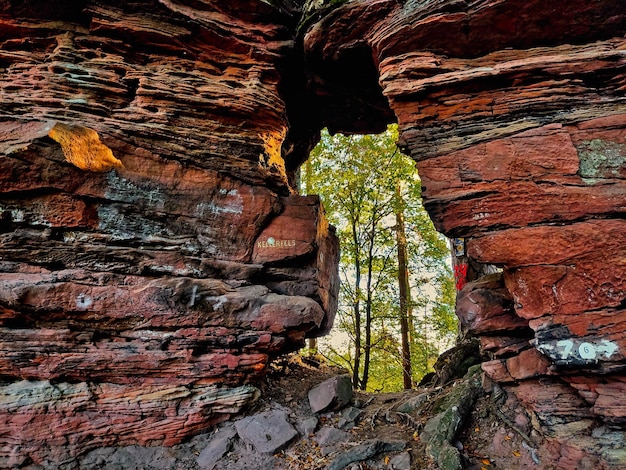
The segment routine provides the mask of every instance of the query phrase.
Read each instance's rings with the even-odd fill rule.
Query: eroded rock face
[[[457,312],[494,359],[482,368],[534,413],[537,429],[547,437],[551,459],[565,469],[587,450],[596,469],[624,465],[622,446],[602,446],[607,433],[624,434],[626,412],[620,399],[626,391],[624,375],[626,143],[625,12],[620,2],[440,1],[353,0],[348,2],[252,1],[192,1],[85,2],[0,2],[0,378],[0,423],[11,432],[0,435],[0,458],[8,467],[32,463],[70,465],[76,454],[98,445],[173,443],[227,417],[255,398],[255,389],[248,385],[261,375],[271,357],[297,348],[306,336],[322,334],[330,329],[337,299],[337,244],[316,199],[293,195],[294,174],[324,125],[335,131],[375,132],[397,119],[403,148],[418,162],[425,204],[438,228],[447,235],[466,238],[470,259],[503,267],[503,274],[464,287]]]
[[[254,384],[263,374],[271,358],[302,347],[305,337],[322,335],[330,330],[336,308],[338,244],[316,197],[299,197],[289,185],[280,151],[289,123],[280,89],[280,70],[294,44],[289,11],[260,2],[211,2],[201,6],[192,2],[84,2],[67,6],[66,2],[0,2],[0,379],[0,468],[30,464],[71,467],[75,456],[97,446],[175,444],[238,412],[259,397]]]
[[[613,2],[571,2],[565,7],[535,1],[475,2],[356,1],[338,7],[308,29],[305,35],[305,52],[317,68],[316,88],[338,107],[349,102],[331,91],[342,81],[333,74],[333,66],[345,66],[366,48],[379,74],[379,93],[387,98],[400,126],[402,147],[415,159],[422,179],[424,202],[437,227],[450,237],[465,237],[470,260],[503,268],[503,274],[468,284],[460,293],[457,312],[465,326],[480,337],[482,349],[494,359],[482,365],[487,374],[519,398],[536,417],[536,428],[551,441],[546,452],[558,468],[571,468],[587,453],[585,462],[597,468],[618,468],[626,464],[623,453],[625,412],[616,396],[623,396],[626,341],[624,329],[626,290],[625,242],[626,160],[625,42],[626,16]],[[604,446],[604,425],[621,434],[621,445]],[[351,125],[338,111],[326,121],[336,129],[351,130]]]

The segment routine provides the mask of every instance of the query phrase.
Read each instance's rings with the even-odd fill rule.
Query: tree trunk
[[[364,354],[363,375],[361,380],[360,389],[365,391],[369,378],[369,370],[371,355],[371,341],[372,319],[372,293],[373,263],[375,240],[375,226],[376,214],[374,214],[372,218],[372,228],[370,234],[367,263],[368,269],[366,284],[366,293],[367,293],[365,309],[366,316],[365,321],[365,339]]]
[[[353,376],[352,380],[354,388],[360,388],[360,380],[359,375],[361,351],[361,323],[360,300],[360,289],[361,275],[360,270],[361,268],[358,250],[355,250],[356,252],[354,261],[355,271],[354,293],[355,297],[353,305],[354,319],[354,323],[355,327],[354,334],[355,351],[354,362]],[[353,221],[352,226],[353,243],[355,247],[358,247],[358,235],[356,225]]]
[[[311,194],[313,190],[312,180],[313,172],[311,161],[310,157],[305,162],[303,166],[304,168],[304,172],[303,179],[301,176],[299,183],[300,188],[304,183],[304,193],[307,195]],[[300,167],[299,172],[301,171],[302,167]]]
[[[360,367],[361,347],[361,326],[360,307],[359,302],[360,301],[356,300],[353,306],[355,318],[355,329],[354,333],[355,353],[354,362],[353,377],[352,381],[355,388],[360,388],[360,380],[359,371]]]
[[[401,334],[402,356],[403,378],[404,389],[408,390],[412,388],[411,339],[409,324],[409,320],[411,316],[411,304],[407,257],[407,244],[405,227],[404,222],[402,198],[399,185],[396,188],[397,207],[396,210],[396,224],[395,228],[397,245],[398,261],[398,278],[400,301],[400,324]]]

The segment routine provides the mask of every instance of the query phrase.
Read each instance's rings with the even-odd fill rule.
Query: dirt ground
[[[296,427],[305,420],[318,420],[308,436],[301,434],[274,454],[263,454],[240,438],[234,438],[228,448],[217,456],[207,458],[206,454],[224,428],[234,429],[238,417],[174,447],[143,447],[137,445],[94,449],[79,459],[76,468],[83,470],[203,470],[321,470],[329,468],[353,470],[450,470],[459,466],[439,467],[430,455],[427,442],[423,442],[424,431],[433,428],[429,421],[442,409],[455,409],[448,404],[460,396],[472,379],[477,398],[465,405],[470,410],[451,443],[459,452],[463,469],[485,470],[548,469],[551,462],[540,462],[533,449],[540,440],[533,430],[530,420],[517,402],[496,387],[486,393],[480,383],[480,370],[470,379],[459,379],[442,387],[426,386],[398,393],[371,393],[355,392],[350,406],[360,410],[360,417],[349,420],[347,427],[341,409],[314,415],[309,404],[308,393],[313,387],[334,376],[345,374],[344,370],[292,355],[273,363],[262,384],[256,384],[261,390],[261,397],[245,414],[249,416],[270,410],[282,409],[290,424]],[[381,451],[363,460],[352,460],[346,465],[336,465],[339,459],[372,441],[401,442],[405,449],[394,451]],[[342,442],[319,445],[321,430],[329,428],[342,435]],[[44,470],[41,466],[28,470]]]
[[[506,396],[483,393],[477,399],[467,420],[458,433],[454,446],[459,449],[463,459],[463,467],[472,470],[521,469],[542,468],[533,451],[530,422],[520,407]],[[426,444],[420,440],[420,434],[429,419],[433,417],[435,408],[457,385],[458,380],[443,387],[423,387],[399,393],[374,393],[355,392],[354,404],[364,412],[351,431],[351,446],[370,439],[391,440],[401,440],[408,443],[412,469],[435,469],[439,468],[427,453]],[[309,361],[294,355],[274,364],[262,387],[262,397],[256,407],[260,409],[277,403],[298,413],[305,413],[308,406],[308,391],[322,381],[348,371]],[[330,461],[311,440],[302,439],[275,457],[284,458],[285,468],[296,470],[309,470],[324,469]],[[400,405],[421,395],[424,402],[411,413],[403,413],[396,410]],[[337,425],[337,416],[330,414],[320,417],[320,425]],[[373,470],[381,467],[379,462],[371,467],[366,461],[347,468],[362,470]],[[383,464],[392,456],[382,456]]]

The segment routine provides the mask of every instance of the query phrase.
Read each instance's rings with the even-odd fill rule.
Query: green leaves
[[[397,149],[398,130],[395,125],[380,135],[332,136],[323,131],[321,140],[301,170],[302,192],[320,195],[331,223],[336,226],[341,245],[340,271],[342,284],[336,329],[349,339],[351,351],[346,351],[336,344],[333,359],[351,368],[356,385],[365,388],[371,374],[373,388],[402,389],[402,367],[399,328],[400,305],[398,287],[398,264],[395,227],[397,211],[401,212],[405,221],[413,316],[410,320],[414,367],[416,381],[429,370],[437,351],[436,343],[454,336],[456,325],[454,314],[454,288],[448,263],[449,249],[446,240],[436,232],[421,202],[421,185],[414,162]],[[430,332],[427,338],[418,328]],[[397,375],[397,380],[388,379],[390,375]]]

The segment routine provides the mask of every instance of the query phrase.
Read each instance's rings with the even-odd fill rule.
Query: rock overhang
[[[342,2],[210,2],[200,5],[169,1],[82,3],[82,10],[40,8],[34,2],[4,7],[0,15],[0,85],[7,99],[0,106],[5,151],[2,160],[2,343],[6,398],[23,379],[40,386],[43,396],[3,416],[10,428],[57,395],[83,396],[75,385],[100,392],[60,416],[70,433],[90,413],[116,414],[108,399],[135,397],[144,411],[123,421],[130,429],[123,442],[172,442],[224,417],[255,397],[253,390],[236,388],[260,376],[270,357],[295,348],[307,336],[327,332],[336,303],[336,241],[326,227],[317,201],[290,195],[293,173],[315,143],[320,127],[346,132],[376,132],[397,119],[404,148],[417,162],[424,185],[425,203],[439,229],[449,235],[467,237],[470,256],[505,267],[496,289],[506,305],[483,303],[459,314],[475,325],[485,352],[494,355],[484,370],[519,395],[544,423],[559,414],[534,388],[549,376],[554,390],[579,401],[583,418],[620,426],[625,416],[613,398],[623,390],[623,249],[625,100],[624,87],[626,16],[617,2],[465,2],[363,1]],[[92,129],[125,167],[102,175],[75,168],[48,134],[49,122]],[[72,449],[55,446],[58,436],[23,435],[42,442],[19,451],[16,458],[65,458]],[[147,421],[179,431],[144,433]],[[550,426],[549,434],[557,439],[566,427]],[[108,434],[115,419],[92,432]],[[593,444],[593,435],[582,433],[579,441]],[[61,395],[45,392],[53,386],[65,390]],[[302,238],[290,234],[292,226],[302,230]],[[23,445],[18,433],[8,445]],[[302,8],[310,14],[300,25]],[[183,410],[175,420],[167,413]],[[164,386],[174,379],[176,390]]]

